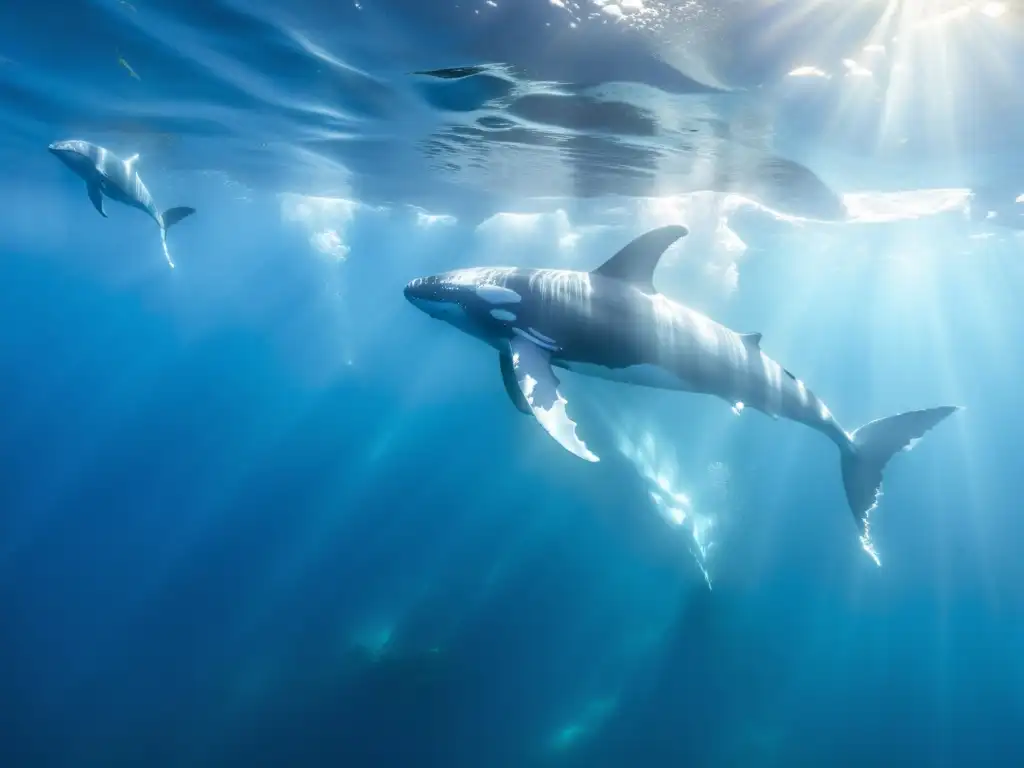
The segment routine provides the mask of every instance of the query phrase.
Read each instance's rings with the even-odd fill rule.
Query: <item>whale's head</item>
[[[408,283],[404,290],[405,297],[414,306],[434,318],[445,321],[462,328],[468,323],[470,316],[468,304],[472,290],[472,286],[460,285],[443,274],[417,278]]]
[[[432,276],[416,278],[405,286],[404,295],[411,304],[432,317],[443,321],[465,332],[489,342],[510,335],[510,326],[516,322],[516,310],[523,297],[519,293],[502,285],[502,277],[514,270],[478,269],[464,269]]]
[[[72,170],[79,172],[95,167],[95,161],[92,156],[92,145],[82,140],[65,140],[52,143],[48,146],[48,151],[59,159]]]

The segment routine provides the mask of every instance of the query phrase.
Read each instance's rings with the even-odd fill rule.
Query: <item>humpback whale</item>
[[[196,211],[190,207],[175,207],[161,213],[156,207],[150,194],[134,167],[139,155],[123,160],[109,150],[82,140],[66,140],[50,144],[48,150],[85,181],[89,198],[99,214],[106,218],[103,201],[104,196],[142,211],[149,215],[160,228],[162,249],[171,269],[175,266],[168,249],[166,235],[169,228]]]
[[[906,412],[873,421],[848,433],[838,422],[828,407],[798,378],[762,351],[760,333],[738,333],[658,293],[652,279],[661,254],[689,232],[684,226],[670,225],[642,234],[592,272],[546,269],[470,268],[414,279],[403,289],[407,299],[418,308],[497,349],[499,368],[508,396],[519,411],[532,415],[564,449],[589,462],[600,460],[577,435],[553,367],[630,384],[717,396],[739,413],[746,408],[801,423],[825,435],[839,448],[843,486],[865,551],[880,565],[871,537],[870,518],[879,501],[884,467],[896,453],[907,448],[960,407],[946,406]]]

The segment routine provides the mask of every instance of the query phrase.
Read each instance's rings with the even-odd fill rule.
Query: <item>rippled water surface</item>
[[[169,169],[215,171],[240,184],[312,194],[354,194],[367,201],[469,206],[468,197],[521,208],[537,198],[660,195],[701,190],[743,193],[789,213],[833,220],[844,215],[836,190],[897,187],[895,168],[909,171],[928,161],[933,172],[914,172],[913,186],[973,186],[1000,167],[990,156],[1021,146],[1012,71],[1019,33],[1011,21],[978,12],[949,16],[957,4],[937,2],[664,2],[624,4],[535,0],[424,3],[390,0],[361,3],[127,2],[64,2],[46,11],[4,9],[2,47],[5,123],[22,142],[50,133],[87,134],[100,143],[129,146]],[[954,167],[950,148],[967,153],[973,168]],[[868,152],[877,159],[871,168],[856,167]]]

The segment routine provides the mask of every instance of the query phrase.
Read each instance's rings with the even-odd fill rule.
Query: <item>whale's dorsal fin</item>
[[[125,170],[130,172],[134,163],[139,159],[139,155],[140,154],[136,153],[124,161]]]
[[[664,252],[675,242],[688,234],[688,229],[681,225],[668,225],[650,231],[636,238],[591,273],[630,283],[646,293],[656,293],[653,284],[653,273]]]
[[[89,198],[98,212],[106,219],[108,217],[104,210],[102,192],[99,183],[94,182],[87,185],[87,189]]]
[[[739,335],[744,344],[750,348],[760,350],[760,346],[762,337],[762,333],[743,333]]]

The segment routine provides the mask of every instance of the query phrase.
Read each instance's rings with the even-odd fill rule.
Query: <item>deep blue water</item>
[[[1015,74],[1024,58],[1024,25],[1014,4],[951,2],[649,2],[602,8],[588,0],[294,2],[67,0],[56,5],[9,3],[0,8],[0,361],[0,766],[434,766],[482,768],[666,766],[1020,765],[1024,687],[1018,392],[1024,275],[1016,200],[1024,122]],[[738,330],[763,332],[763,349],[810,383],[848,429],[888,414],[949,403],[967,407],[891,463],[874,529],[883,567],[864,554],[842,492],[836,449],[813,431],[703,397],[563,376],[582,433],[603,457],[597,466],[576,460],[509,404],[492,350],[419,313],[401,295],[411,278],[475,264],[593,269],[636,235],[669,222],[692,229],[657,270],[658,289]],[[199,211],[169,233],[177,269],[168,270],[152,220],[108,200],[106,220],[93,210],[80,180],[45,151],[51,141],[83,137],[131,157],[160,207],[189,204]],[[674,505],[688,511],[687,525],[674,527],[661,516]]]

